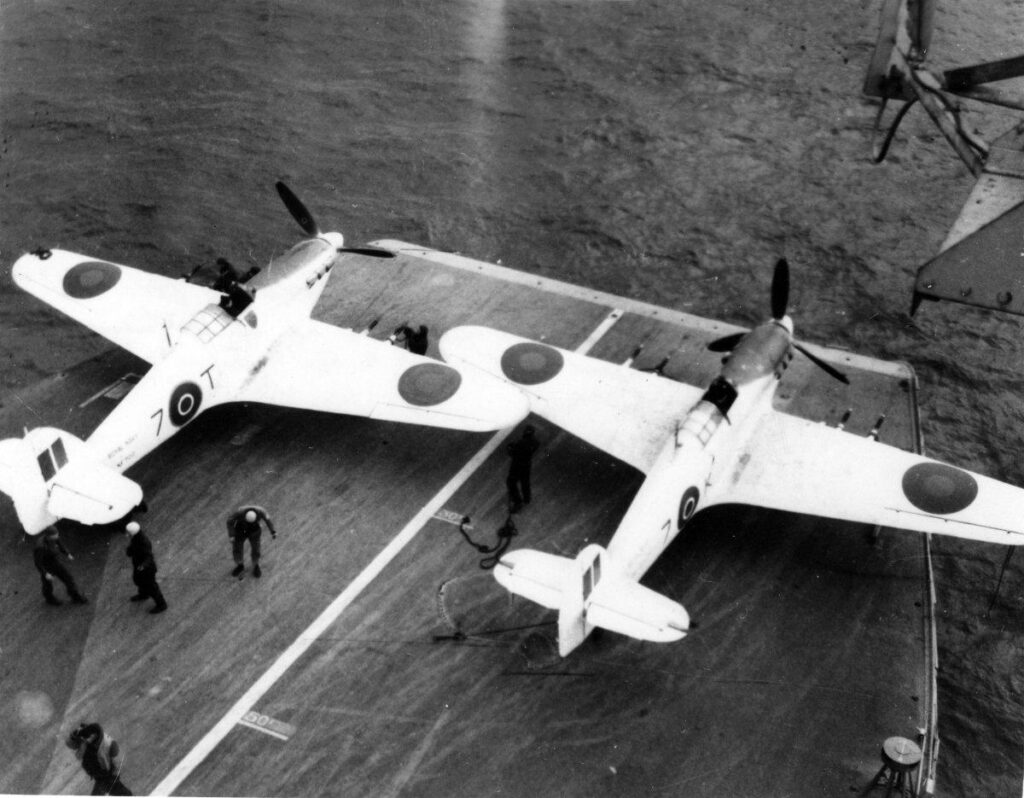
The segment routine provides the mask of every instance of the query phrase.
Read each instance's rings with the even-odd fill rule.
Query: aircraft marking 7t
[[[519,390],[472,369],[463,370],[309,318],[341,253],[393,258],[384,250],[344,247],[341,233],[320,231],[304,204],[282,183],[276,184],[280,197],[308,236],[245,283],[233,282],[222,292],[183,280],[169,278],[62,250],[41,250],[21,256],[13,267],[13,280],[23,289],[153,365],[149,371],[85,441],[54,427],[41,427],[0,442],[0,490],[12,497],[18,518],[27,533],[36,534],[61,517],[87,524],[109,523],[123,517],[142,501],[142,488],[121,473],[189,423],[203,410],[225,402],[254,402],[470,431],[490,431],[514,425],[528,413],[528,402]]]
[[[706,390],[483,327],[453,327],[439,343],[446,362],[479,367],[527,391],[533,412],[646,473],[646,478],[606,549],[590,544],[573,559],[539,551],[520,550],[504,555],[494,571],[498,581],[509,590],[559,612],[559,651],[565,657],[597,626],[642,639],[665,642],[683,638],[691,620],[682,605],[639,584],[639,580],[697,511],[716,504],[736,503],[1005,544],[1024,544],[1024,490],[835,428],[775,411],[772,402],[778,381],[798,349],[839,380],[846,377],[793,341],[793,323],[786,313],[789,280],[786,260],[778,261],[772,285],[772,317],[748,332],[729,336],[711,344],[712,350],[732,352]]]

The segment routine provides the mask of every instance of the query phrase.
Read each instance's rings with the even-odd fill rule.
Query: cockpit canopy
[[[730,409],[738,396],[738,391],[724,376],[718,376],[711,383],[702,398],[702,400],[707,401],[714,405],[723,415],[727,416]]]

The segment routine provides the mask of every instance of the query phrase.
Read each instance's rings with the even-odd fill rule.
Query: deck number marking
[[[292,725],[253,710],[248,712],[239,720],[239,724],[255,729],[282,740],[287,741],[296,731],[296,727]]]

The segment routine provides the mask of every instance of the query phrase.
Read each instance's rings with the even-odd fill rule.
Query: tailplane
[[[68,518],[87,525],[109,523],[124,517],[142,501],[142,488],[105,463],[93,453],[85,442],[71,434],[55,428],[43,427],[26,432],[25,437],[0,440],[0,490],[11,497],[19,520],[27,534],[35,535],[60,518]]]
[[[504,555],[494,570],[496,579],[508,590],[559,612],[559,654],[565,657],[581,644],[596,626],[638,639],[659,642],[674,642],[685,636],[690,624],[688,613],[680,604],[617,573],[604,548],[594,544],[587,547],[574,559],[532,550],[520,550]]]

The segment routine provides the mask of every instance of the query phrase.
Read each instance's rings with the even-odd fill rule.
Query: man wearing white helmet
[[[276,529],[265,509],[256,505],[246,505],[239,508],[228,517],[227,522],[228,536],[232,543],[232,551],[235,567],[232,572],[232,576],[238,577],[244,572],[244,544],[247,539],[250,544],[250,553],[253,566],[253,575],[259,579],[262,572],[259,564],[261,553],[261,536],[262,532],[261,521],[266,523],[272,538],[276,538]]]
[[[126,551],[126,555],[131,558],[133,569],[133,580],[139,592],[129,599],[134,602],[142,601],[148,598],[154,598],[155,606],[150,610],[150,614],[159,614],[166,610],[168,606],[156,581],[157,566],[153,554],[151,543],[137,522],[132,521],[126,525],[126,533],[129,538],[129,544]]]

